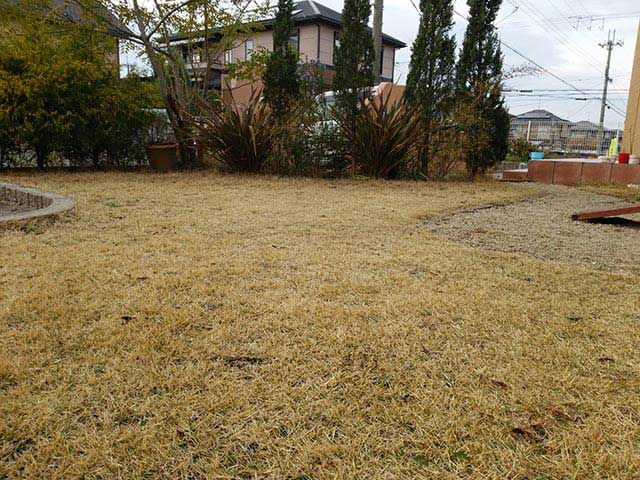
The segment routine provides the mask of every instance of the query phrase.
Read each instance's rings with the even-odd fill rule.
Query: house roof
[[[95,2],[94,7],[88,7],[88,3],[81,5],[76,1],[72,0],[49,0],[48,5],[42,13],[46,15],[51,15],[60,21],[74,23],[87,26],[103,27],[108,34],[123,38],[133,34],[125,25],[123,25],[115,15],[98,2]],[[21,4],[21,0],[2,0],[8,2],[8,4],[19,9],[24,8]]]
[[[65,20],[74,23],[98,26],[102,24],[109,34],[121,37],[126,37],[132,34],[131,30],[120,22],[116,16],[101,4],[97,2],[92,6],[85,2],[82,6],[72,0],[50,0],[51,9],[57,11],[60,17]]]
[[[294,20],[297,25],[312,23],[321,22],[340,27],[342,26],[342,14],[332,9],[313,0],[303,0],[296,3],[294,11]],[[382,37],[384,43],[394,46],[396,48],[403,48],[407,45],[400,40],[383,33]],[[271,17],[260,22],[265,28],[269,28],[273,26],[275,18]],[[179,40],[187,38],[188,35],[181,33],[170,35],[170,40]]]
[[[599,125],[589,121],[580,121],[573,124],[571,128],[575,131],[599,131],[600,128]],[[605,127],[602,129],[605,131],[613,131],[612,129]]]
[[[534,121],[543,122],[562,122],[571,123],[567,120],[563,119],[552,113],[546,110],[537,109],[539,110],[534,110],[518,115],[512,119],[512,122],[530,122],[528,121],[536,122]]]

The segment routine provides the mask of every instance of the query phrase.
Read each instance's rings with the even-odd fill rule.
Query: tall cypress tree
[[[281,119],[286,115],[293,100],[298,96],[300,89],[300,82],[297,63],[298,59],[289,42],[293,31],[294,25],[292,16],[294,7],[293,0],[279,0],[273,33],[274,47],[273,51],[269,57],[263,77],[263,94],[265,101],[269,104],[276,119]]]
[[[503,0],[468,0],[470,11],[469,20],[459,61],[457,67],[457,90],[462,97],[476,104],[479,117],[483,119],[489,127],[491,136],[491,145],[477,148],[467,156],[467,169],[474,175],[505,159],[508,147],[509,118],[504,105],[501,88],[503,60],[499,39],[495,27],[495,21]]]
[[[422,141],[419,152],[419,161],[423,175],[428,176],[430,161],[437,147],[434,136],[450,108],[455,90],[455,37],[450,33],[453,26],[453,0],[420,0],[421,17],[418,34],[413,44],[410,67],[405,92],[405,98],[408,103],[418,107],[421,114]]]
[[[371,11],[369,0],[345,0],[342,15],[343,26],[340,38],[340,44],[336,49],[334,88],[337,93],[336,103],[338,108],[355,117],[362,105],[363,100],[374,81],[373,65],[374,57],[373,41],[367,26]]]

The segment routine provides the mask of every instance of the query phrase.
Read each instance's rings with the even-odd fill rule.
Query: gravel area
[[[599,270],[640,274],[640,215],[631,215],[621,218],[613,218],[590,222],[577,222],[570,219],[571,214],[585,210],[624,205],[629,203],[614,197],[586,192],[571,188],[558,186],[543,186],[540,191],[544,196],[514,204],[460,213],[428,220],[427,225],[432,232],[469,245],[492,251],[525,254],[541,259],[576,264]]]
[[[14,204],[0,201],[0,220],[3,216],[17,213],[21,213],[29,211],[35,208],[22,205]]]

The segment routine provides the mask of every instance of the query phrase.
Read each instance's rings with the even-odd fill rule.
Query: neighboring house
[[[607,150],[611,141],[617,134],[616,130],[605,128],[601,132],[599,126],[589,121],[571,122],[545,110],[534,110],[511,118],[510,138],[515,139],[523,139],[543,148],[558,152],[567,153],[571,152],[585,154],[593,154],[602,153]]]
[[[273,51],[273,18],[259,22],[260,27],[251,35],[238,42],[228,50],[224,51],[214,48],[209,49],[215,52],[215,57],[208,62],[203,57],[204,38],[194,42],[193,35],[175,34],[170,37],[170,45],[180,49],[193,82],[205,78],[209,89],[221,91],[225,96],[232,90],[234,100],[241,103],[249,97],[252,91],[261,88],[261,80],[251,82],[231,79],[226,76],[226,66],[233,61],[246,61],[254,51],[261,48]],[[342,22],[340,13],[312,0],[304,0],[297,3],[294,13],[295,27],[294,35],[290,39],[291,44],[298,53],[300,63],[318,66],[323,71],[327,85],[331,86],[334,74],[334,62],[336,46],[339,45]],[[404,42],[385,34],[383,40],[382,62],[380,75],[381,81],[393,82],[396,50],[407,46]],[[215,45],[216,38],[214,33],[209,40],[209,45]]]
[[[534,110],[516,116],[511,119],[510,136],[515,139],[526,139],[532,143],[552,149],[559,149],[563,138],[567,136],[571,125],[570,121],[561,118],[546,110]]]
[[[640,155],[640,26],[639,24],[638,36],[636,46],[635,58],[633,65],[633,71],[631,79],[627,113],[625,125],[624,142],[623,140],[622,150],[635,155]]]
[[[76,1],[72,0],[49,0],[45,9],[42,13],[61,23],[67,22],[76,24],[99,31],[105,31],[112,40],[113,44],[113,50],[108,54],[107,58],[120,72],[120,38],[126,38],[131,32],[126,26],[122,25],[118,19],[102,5],[96,1],[90,11],[86,10],[90,4],[89,2],[83,3],[85,10]],[[0,0],[8,2],[9,6],[17,6],[21,9],[21,0]]]

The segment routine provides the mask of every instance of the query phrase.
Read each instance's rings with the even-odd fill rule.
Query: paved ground
[[[595,223],[574,222],[570,218],[571,214],[583,210],[620,205],[628,203],[616,198],[559,186],[542,187],[543,197],[511,205],[458,214],[429,220],[427,224],[429,229],[435,233],[469,245],[493,251],[526,254],[541,259],[576,264],[595,269],[640,274],[640,215],[633,215],[620,219],[608,219]]]

